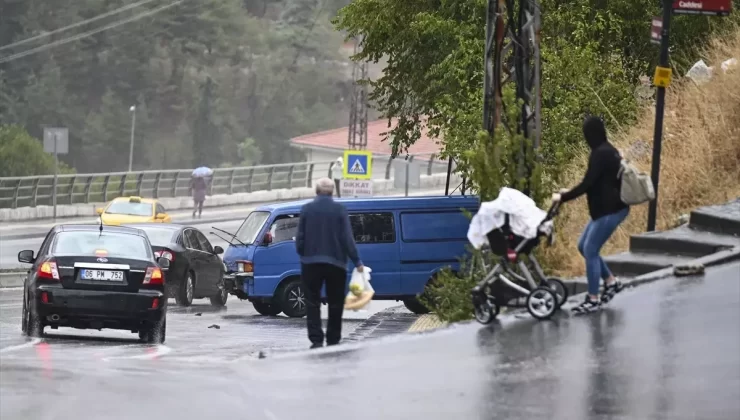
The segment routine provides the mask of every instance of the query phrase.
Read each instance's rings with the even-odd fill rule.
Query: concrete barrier
[[[207,197],[203,207],[216,207],[295,200],[314,197],[315,193],[313,188],[302,187],[304,188],[280,189],[265,191],[257,191],[250,193],[239,193],[227,195],[216,195]],[[38,206],[10,209],[4,208],[0,210],[0,222],[11,222],[53,218],[53,206]],[[101,207],[104,203],[57,205],[57,217],[61,218],[84,217],[96,217],[96,208]],[[421,175],[419,188],[409,189],[409,193],[419,189],[444,188],[446,181],[446,174]],[[160,203],[168,210],[190,209],[193,205],[191,197],[170,197],[159,199]],[[399,189],[394,188],[393,179],[387,180],[375,180],[373,184],[373,190],[376,195],[383,195]],[[461,181],[459,176],[453,174],[450,184],[451,189],[456,187]]]

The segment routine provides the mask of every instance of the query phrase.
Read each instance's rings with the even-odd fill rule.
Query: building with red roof
[[[334,129],[296,137],[290,140],[293,146],[304,151],[308,161],[332,161],[343,156],[344,151],[348,148],[349,127]],[[387,125],[389,120],[384,119],[367,122],[367,147],[364,149],[373,152],[373,178],[378,179],[385,178],[392,150],[390,140],[382,141],[386,137],[381,133],[385,133],[393,129]],[[439,157],[442,147],[438,140],[428,137],[427,130],[423,128],[421,138],[408,149],[407,153],[401,153],[395,160],[404,160],[408,154],[414,156],[413,161],[428,165],[423,168],[423,173],[427,172],[429,160],[434,159],[432,163],[434,167],[433,172],[437,173],[442,166],[446,171],[446,162],[440,160]]]

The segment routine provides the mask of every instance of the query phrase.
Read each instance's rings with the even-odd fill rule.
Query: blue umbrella
[[[192,175],[194,177],[208,177],[212,175],[213,174],[213,170],[207,167],[203,166],[204,167],[199,167],[193,170]]]

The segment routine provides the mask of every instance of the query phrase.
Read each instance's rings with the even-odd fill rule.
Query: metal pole
[[[406,162],[405,171],[405,196],[408,197],[409,183],[409,168],[410,162],[407,158]]]
[[[132,113],[131,133],[130,142],[130,150],[129,157],[128,172],[132,171],[133,154],[134,146],[134,138],[136,117],[136,108],[137,107],[133,106],[129,109]]]
[[[54,144],[54,168],[53,189],[52,194],[53,216],[53,220],[56,221],[57,217],[57,196],[58,174],[58,149],[57,151],[58,140],[56,132],[53,134]]]
[[[666,87],[658,87],[657,90],[655,123],[651,175],[654,186],[655,194],[655,199],[649,203],[649,207],[647,231],[654,231],[656,226],[659,178],[661,150],[662,146],[663,123],[665,104],[665,99]],[[663,0],[663,21],[659,67],[669,67],[669,46],[670,24],[672,13],[672,0]]]
[[[448,161],[447,175],[446,179],[445,196],[449,195],[449,191],[450,181],[452,166],[452,157],[450,157]]]

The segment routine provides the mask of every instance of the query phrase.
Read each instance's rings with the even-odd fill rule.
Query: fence
[[[131,195],[156,198],[188,196],[190,193],[189,186],[192,170],[174,170],[125,172],[88,174],[69,174],[59,175],[57,179],[57,204],[79,204],[105,202],[115,197]],[[242,193],[263,190],[309,187],[319,178],[329,175],[332,160],[325,162],[306,162],[231,168],[221,168],[215,169],[208,191],[209,195]],[[32,207],[52,204],[53,176],[14,177],[0,178],[0,208]],[[421,161],[427,175],[447,170],[446,162],[435,159],[435,155],[408,156],[407,161]],[[393,160],[388,160],[384,175],[385,180],[391,178]]]

